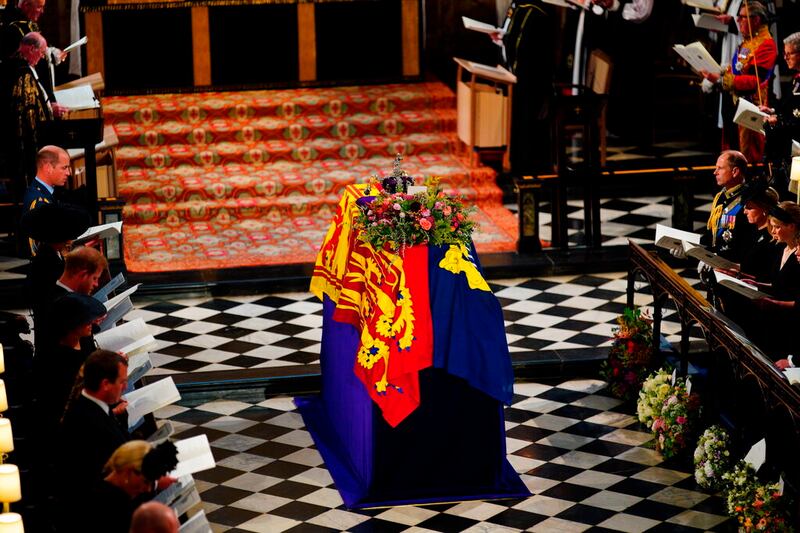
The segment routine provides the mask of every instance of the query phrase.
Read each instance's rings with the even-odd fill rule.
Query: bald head
[[[18,51],[19,55],[24,59],[32,66],[36,65],[45,55],[47,47],[46,41],[40,33],[36,32],[30,32],[21,39]]]
[[[151,501],[139,506],[134,513],[132,519],[130,533],[177,533],[179,530],[179,523],[174,511],[169,507],[159,502]]]

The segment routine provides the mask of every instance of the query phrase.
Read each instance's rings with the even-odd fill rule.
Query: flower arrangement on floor
[[[626,307],[622,315],[617,318],[618,326],[613,330],[614,338],[607,360],[601,366],[601,376],[609,385],[609,390],[615,397],[625,400],[630,400],[635,398],[653,360],[652,335],[652,320],[641,312],[639,308],[631,309]]]
[[[656,416],[660,413],[663,404],[671,390],[671,386],[672,374],[667,368],[662,368],[650,374],[645,380],[639,393],[639,398],[637,404],[637,414],[640,422],[651,429]]]
[[[793,531],[789,517],[788,509],[790,508],[788,500],[781,492],[777,483],[765,484],[758,480],[752,467],[742,459],[728,472],[723,475],[723,479],[727,486],[727,502],[728,512],[738,523],[740,530],[745,532],[766,531],[775,533]]]
[[[356,203],[361,210],[355,220],[355,226],[361,230],[360,238],[377,249],[387,247],[393,251],[402,253],[404,247],[421,244],[431,244],[435,245],[456,244],[470,245],[472,232],[477,228],[469,216],[474,212],[474,208],[465,206],[460,199],[446,195],[439,185],[438,178],[431,178],[424,193],[408,194],[409,186],[414,183],[412,178],[400,168],[400,156],[396,156],[393,173],[379,182],[376,176],[370,182],[371,187],[379,192],[376,196],[362,198]]]
[[[672,376],[662,369],[652,375],[644,383],[637,406],[637,412],[641,421],[645,423],[652,421],[648,425],[656,436],[655,447],[666,459],[672,458],[686,448],[700,414],[700,406],[699,397],[695,394],[688,394],[687,387],[683,378],[677,378],[672,385]]]
[[[724,429],[716,424],[706,429],[699,439],[694,453],[695,479],[699,486],[712,490],[719,490],[724,487],[723,475],[730,470],[731,463],[730,450],[730,437]]]

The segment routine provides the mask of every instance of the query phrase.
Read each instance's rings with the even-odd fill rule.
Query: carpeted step
[[[251,120],[213,119],[199,124],[182,121],[171,121],[146,124],[131,122],[118,122],[113,125],[121,144],[129,146],[154,147],[175,144],[204,145],[225,142],[254,142],[274,140],[303,141],[322,138],[345,139],[374,135],[401,135],[455,131],[457,116],[455,109],[410,110],[384,114],[361,113],[340,117],[321,115],[302,115],[292,120],[278,117],[264,117]]]
[[[340,87],[269,91],[217,92],[205,92],[179,95],[162,94],[103,98],[103,105],[106,122],[112,124],[119,122],[132,122],[146,124],[168,121],[183,121],[191,123],[199,123],[218,118],[241,120],[263,117],[278,117],[291,118],[303,115],[327,115],[336,117],[359,113],[381,114],[420,109],[453,108],[455,104],[455,96],[445,85],[437,83],[422,83],[418,84],[397,84],[361,87]]]
[[[308,194],[301,190],[282,196],[267,196],[251,195],[243,190],[239,196],[225,195],[221,198],[208,195],[203,191],[197,191],[178,201],[172,202],[157,201],[149,202],[146,197],[140,197],[138,202],[126,202],[123,213],[126,224],[130,225],[160,222],[169,224],[173,220],[179,219],[193,221],[217,217],[219,213],[225,213],[226,218],[235,219],[267,217],[278,211],[286,217],[317,212],[323,205],[334,210],[344,192],[343,187],[330,190],[328,193],[314,193]],[[444,189],[450,194],[458,194],[468,206],[489,200],[500,201],[496,188],[488,186],[479,188]]]
[[[246,197],[275,197],[302,194],[341,194],[346,185],[365,182],[370,176],[383,176],[391,170],[393,158],[375,158],[353,162],[337,160],[303,163],[289,162],[261,165],[224,165],[210,169],[187,165],[173,168],[123,170],[120,175],[118,194],[130,204],[172,203]],[[500,192],[496,187],[494,171],[485,167],[470,167],[460,158],[446,155],[410,156],[404,160],[404,169],[416,178],[417,183],[423,183],[429,176],[438,176],[445,191],[463,194],[466,190],[479,191],[488,199]],[[472,201],[483,197],[468,195]]]
[[[162,168],[190,164],[209,167],[234,163],[260,163],[278,161],[306,161],[330,159],[352,160],[379,156],[391,157],[397,154],[435,154],[453,151],[457,142],[455,135],[431,133],[419,133],[402,136],[366,136],[347,140],[333,139],[316,139],[308,141],[273,141],[246,143],[232,143],[224,142],[211,145],[194,145],[178,144],[151,148],[127,146],[118,148],[116,158],[118,169],[149,167]]]
[[[346,185],[389,174],[396,153],[404,154],[403,168],[417,179],[437,175],[444,189],[477,207],[475,241],[479,252],[511,251],[516,248],[517,218],[502,206],[502,196],[492,169],[468,162],[456,153],[456,96],[442,83],[422,83],[361,87],[340,87],[274,91],[111,97],[104,99],[106,123],[114,125],[121,142],[116,155],[119,195],[127,200],[123,213],[126,268],[133,272],[210,269],[313,262]]]
[[[334,212],[324,205],[316,212],[285,217],[277,211],[262,217],[243,219],[232,219],[223,211],[205,221],[188,221],[175,219],[167,223],[124,225],[125,259],[126,267],[133,272],[160,272],[176,270],[211,269],[313,262],[330,224]],[[475,216],[478,228],[473,237],[479,254],[513,250],[516,242],[516,216],[501,208],[480,208]]]

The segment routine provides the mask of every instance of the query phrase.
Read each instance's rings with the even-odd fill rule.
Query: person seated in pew
[[[100,277],[107,271],[107,260],[99,251],[90,247],[82,246],[69,251],[64,257],[64,267],[60,277],[47,288],[42,288],[40,293],[37,307],[33,309],[35,350],[45,349],[43,342],[52,337],[48,331],[51,313],[47,310],[55,300],[63,296],[72,293],[82,294],[88,296],[97,289]],[[89,336],[84,345],[92,352],[95,348],[94,343]]]
[[[769,223],[769,212],[778,205],[779,196],[777,192],[763,181],[759,180],[747,184],[742,194],[743,210],[749,224],[757,229],[755,241],[753,245],[743,251],[737,275],[765,283],[769,282],[770,273],[778,250],[778,246],[771,233],[771,227]]]
[[[754,314],[750,323],[745,329],[758,346],[774,359],[781,359],[791,352],[796,344],[794,329],[797,323],[795,303],[800,297],[800,263],[796,254],[800,238],[800,206],[793,202],[784,201],[770,211],[769,221],[772,228],[772,234],[779,247],[779,251],[773,264],[769,284],[750,281],[770,295],[753,301],[759,312]]]
[[[94,516],[84,523],[84,532],[89,533],[129,533],[134,512],[140,504],[151,499],[155,489],[164,489],[176,480],[165,475],[177,466],[177,450],[174,444],[168,441],[154,447],[151,443],[143,440],[133,440],[125,443],[115,450],[104,467],[105,477],[94,487],[89,500],[94,510]]]
[[[771,234],[769,222],[769,211],[778,205],[778,193],[762,180],[758,180],[746,184],[741,195],[745,215],[749,224],[758,229],[755,242],[750,248],[745,250],[740,263],[732,270],[715,269],[718,271],[736,277],[753,280],[763,283],[769,283],[773,264],[779,249]],[[750,300],[743,296],[721,285],[715,284],[713,292],[718,308],[737,324],[747,325],[752,310]]]
[[[33,365],[35,409],[38,428],[42,431],[43,436],[55,434],[80,369],[91,353],[81,340],[91,337],[93,325],[106,314],[105,306],[90,296],[74,293],[69,293],[56,300],[50,308],[51,316],[49,320],[51,340],[43,344],[46,348],[36,354]]]
[[[65,456],[70,459],[57,465],[60,473],[55,477],[63,482],[57,498],[64,510],[75,509],[102,477],[103,466],[119,446],[131,439],[127,421],[127,403],[120,398],[127,386],[127,373],[128,361],[123,355],[100,348],[89,356],[83,366],[83,386],[80,393],[70,401],[62,420],[59,433]]]

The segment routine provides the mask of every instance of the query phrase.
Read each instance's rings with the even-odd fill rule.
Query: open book
[[[174,427],[170,421],[164,421],[160,428],[150,435],[146,440],[155,446],[162,443],[174,434]]]
[[[179,477],[175,483],[174,483],[154,496],[152,499],[168,506],[177,499],[193,490],[195,486],[194,478],[190,475]]]
[[[690,66],[695,72],[706,71],[712,73],[721,73],[723,69],[704,47],[702,43],[698,42],[694,42],[685,46],[677,44],[672,47]]]
[[[133,305],[130,299],[130,295],[134,293],[138,288],[140,284],[137,284],[105,302],[104,305],[108,311],[106,317],[99,325],[100,331],[106,331],[114,327],[118,321],[122,319],[127,313],[133,309]]]
[[[684,241],[683,246],[684,253],[688,256],[692,257],[702,262],[715,269],[732,270],[738,269],[739,265],[724,258],[699,245],[697,245]]]
[[[96,109],[100,108],[100,102],[95,96],[92,86],[87,84],[65,89],[54,91],[55,96],[58,103],[72,110],[77,110]]]
[[[719,13],[723,13],[727,8],[728,0],[682,0],[682,3],[685,5]]]
[[[764,123],[768,115],[760,110],[757,106],[743,98],[739,98],[737,108],[734,117],[734,122],[743,127],[759,133],[764,134]]]
[[[786,377],[791,385],[800,384],[800,368],[796,368],[792,367],[793,368],[787,368],[782,371]]]
[[[184,494],[173,502],[170,506],[174,511],[177,516],[181,516],[201,502],[197,487]]]
[[[118,275],[113,278],[105,285],[101,288],[96,291],[92,296],[96,299],[102,303],[106,302],[110,293],[118,288],[124,284],[126,280],[123,273],[119,273]]]
[[[201,510],[194,515],[187,521],[180,526],[179,533],[209,533],[212,531],[208,521],[203,510]]]
[[[692,19],[696,27],[719,32],[728,32],[728,25],[722,22],[713,15],[705,13],[700,14],[693,14]]]
[[[168,377],[126,394],[122,398],[128,402],[127,409],[129,420],[129,428],[133,428],[138,425],[143,416],[180,400],[181,397],[172,378]]]
[[[668,249],[683,250],[683,242],[686,242],[699,245],[701,237],[701,235],[669,227],[661,224],[657,224],[656,229],[656,233],[654,243],[659,247]]]
[[[95,335],[95,340],[100,348],[116,352],[121,352],[130,357],[139,353],[145,352],[154,348],[156,344],[156,339],[152,336],[148,325],[140,317],[134,320]]]
[[[194,437],[174,442],[178,452],[177,456],[178,463],[175,469],[167,475],[174,477],[180,477],[213,468],[216,464],[206,434],[201,434]]]
[[[135,384],[141,380],[152,368],[152,361],[149,353],[141,353],[129,358],[128,365],[128,371],[127,376],[128,384],[125,393],[135,390]]]
[[[767,295],[759,291],[756,287],[736,278],[720,272],[714,272],[717,283],[752,300],[759,299],[766,297]]]
[[[143,339],[150,343],[155,343],[155,339],[150,333],[150,328],[141,318],[137,318],[121,325],[98,334],[93,337],[100,348],[114,352],[121,352],[129,357],[138,353],[144,352],[148,349],[152,349],[154,346],[144,349],[147,344],[142,342]]]
[[[490,24],[484,23],[468,17],[462,15],[462,20],[464,27],[470,30],[488,34],[498,33],[501,36],[506,33],[500,28]]]
[[[104,238],[111,237],[121,234],[123,221],[118,221],[91,227],[87,229],[84,233],[74,240],[75,243],[81,243],[96,238]]]

